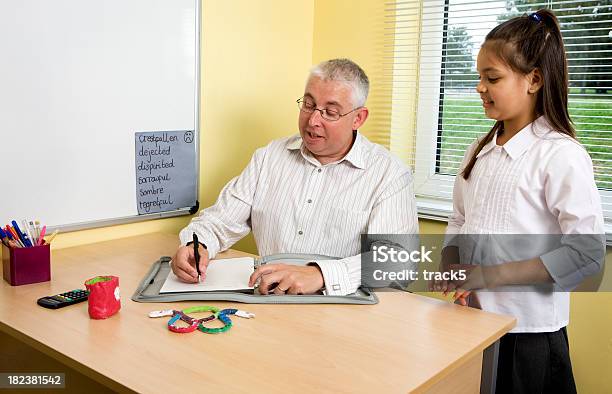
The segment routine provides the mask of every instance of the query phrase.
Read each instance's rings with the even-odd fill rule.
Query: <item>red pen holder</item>
[[[24,248],[10,248],[3,245],[2,259],[3,271],[3,276],[6,281],[13,286],[49,281],[51,277],[50,266],[50,244]]]

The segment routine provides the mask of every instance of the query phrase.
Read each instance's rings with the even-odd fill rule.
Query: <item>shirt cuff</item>
[[[361,282],[361,256],[358,255],[339,260],[323,260],[312,262],[319,266],[323,275],[325,289],[324,292],[325,295],[339,295],[341,296],[354,293],[358,288]]]
[[[582,282],[585,278],[598,272],[602,266],[598,263],[597,259],[591,260],[586,256],[577,252],[568,246],[558,248],[539,257],[556,284],[564,291],[571,291]]]

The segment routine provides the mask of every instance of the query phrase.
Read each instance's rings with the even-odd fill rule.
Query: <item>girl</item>
[[[453,197],[454,211],[449,220],[447,234],[482,234],[476,243],[487,237],[487,247],[492,243],[504,248],[504,238],[494,238],[501,234],[558,234],[562,246],[549,252],[538,251],[533,257],[496,262],[492,265],[448,265],[459,260],[460,249],[448,245],[443,252],[443,265],[446,269],[467,268],[467,280],[457,283],[435,283],[435,290],[455,291],[455,297],[464,305],[471,290],[482,289],[469,296],[470,305],[478,305],[484,310],[516,316],[516,327],[501,339],[496,388],[498,393],[576,393],[571,366],[566,329],[569,319],[569,294],[565,291],[573,288],[586,276],[599,271],[605,251],[601,205],[589,155],[575,139],[575,132],[568,113],[568,78],[566,57],[558,21],[551,11],[541,10],[533,14],[514,18],[494,28],[487,36],[477,58],[477,65],[480,81],[476,89],[480,95],[486,116],[497,121],[488,134],[474,143],[467,151],[454,187]],[[570,233],[596,237],[590,248],[573,247]],[[511,255],[524,254],[525,249],[506,245]],[[516,291],[518,285],[530,285],[530,291]],[[476,257],[468,262],[475,264]]]

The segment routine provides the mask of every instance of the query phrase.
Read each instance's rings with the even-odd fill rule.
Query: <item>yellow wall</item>
[[[370,80],[370,93],[366,104],[370,110],[370,117],[360,131],[371,140],[381,144],[405,161],[413,160],[413,137],[403,131],[415,129],[416,123],[415,113],[417,96],[407,98],[403,96],[402,105],[406,110],[393,113],[389,111],[394,93],[391,78],[394,59],[390,52],[395,41],[393,34],[395,26],[393,18],[385,17],[389,13],[387,9],[391,7],[388,2],[368,0],[321,0],[315,2],[313,63],[336,57],[348,57],[358,63],[366,72]],[[413,17],[415,25],[419,23],[418,13],[413,13],[402,17],[405,21]],[[408,48],[402,56],[414,56],[415,60],[420,55],[416,52],[411,53]],[[402,71],[402,79],[406,80],[411,77],[410,71]],[[401,133],[390,133],[391,128],[402,131]],[[405,44],[406,39],[402,38],[400,44]]]
[[[321,0],[315,2],[314,35],[314,46],[312,52],[312,60],[314,64],[332,58],[346,57],[350,58],[359,64],[367,74],[370,80],[370,90],[367,105],[370,109],[370,115],[364,126],[360,129],[367,137],[388,147],[389,143],[388,132],[391,120],[388,112],[376,111],[377,108],[389,108],[391,99],[391,86],[388,80],[384,79],[383,70],[385,66],[381,60],[384,55],[384,49],[383,43],[392,44],[393,38],[385,35],[385,27],[393,27],[384,20],[385,1],[362,0],[330,1]],[[361,22],[368,19],[368,23]]]
[[[312,0],[287,1],[273,0],[208,1],[204,0],[203,5],[202,101],[201,119],[203,140],[201,146],[200,190],[201,206],[205,207],[214,203],[222,187],[245,167],[256,148],[265,145],[273,139],[297,133],[298,108],[295,102],[303,93],[307,73],[311,66],[313,34],[313,21],[314,4]],[[235,245],[237,249],[255,251],[253,237],[249,236]]]

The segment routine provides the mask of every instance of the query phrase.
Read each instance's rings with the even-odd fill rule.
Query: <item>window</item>
[[[468,145],[491,128],[494,122],[484,116],[479,96],[475,90],[478,78],[475,61],[479,48],[487,33],[496,25],[512,17],[545,8],[553,10],[559,19],[567,53],[570,78],[569,108],[580,140],[592,157],[596,181],[601,194],[608,234],[612,232],[612,4],[608,0],[572,1],[504,0],[500,1],[468,0],[395,1],[387,8],[387,23],[393,34],[393,44],[388,50],[388,56],[392,61],[393,95],[392,134],[408,133],[413,136],[408,162],[413,166],[415,173],[415,189],[421,216],[444,220],[450,211],[452,190],[455,175]],[[416,118],[412,125],[402,121],[399,106],[410,97],[416,97]],[[389,149],[399,154],[407,146],[394,145],[392,138]]]

